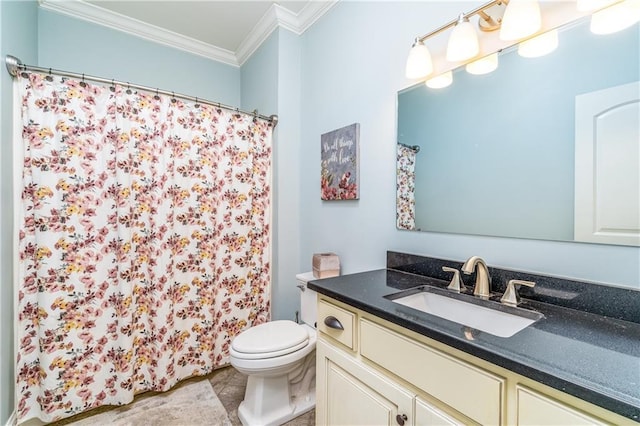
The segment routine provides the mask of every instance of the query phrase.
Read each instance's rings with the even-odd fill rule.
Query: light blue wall
[[[640,289],[640,248],[628,247],[401,231],[395,229],[395,189],[396,92],[410,84],[404,77],[404,64],[413,38],[441,25],[462,11],[472,9],[477,3],[444,2],[340,2],[302,36],[302,86],[301,183],[301,260],[305,265],[314,252],[333,250],[340,255],[344,274],[384,267],[386,249],[460,260],[476,255],[484,256],[489,265],[614,284]],[[360,147],[360,200],[349,202],[321,202],[320,197],[320,134],[357,121],[361,124]]]
[[[589,29],[589,20],[559,31],[560,47],[548,55],[538,58],[522,58],[514,48],[500,55],[500,67],[488,75],[477,76],[469,74],[461,68],[454,72],[454,83],[445,89],[429,89],[423,83],[402,93],[398,105],[398,141],[410,145],[418,145],[422,148],[416,158],[416,227],[424,230],[498,236],[512,236],[557,240],[573,240],[574,218],[574,143],[575,99],[578,95],[635,81],[640,77],[640,39],[638,26],[606,36],[592,34]]]
[[[274,319],[294,319],[295,311],[299,309],[300,292],[296,286],[295,274],[311,270],[311,259],[300,259],[300,240],[302,220],[300,206],[300,174],[304,172],[300,167],[300,103],[301,99],[300,92],[301,79],[300,64],[300,37],[286,30],[279,30],[278,87],[278,109],[279,121],[276,137],[274,192],[276,196],[275,200],[278,241],[274,266],[274,270],[278,271],[276,289],[273,293]]]
[[[14,142],[12,137],[13,105],[12,79],[5,69],[4,60],[6,55],[10,54],[19,58],[26,63],[35,63],[37,59],[37,1],[0,1],[0,53],[2,60],[2,68],[0,72],[0,231],[0,379],[0,424],[5,425],[13,410],[14,396],[14,368],[15,362],[13,345],[14,335],[13,259],[14,253],[13,240],[13,156]]]
[[[277,114],[280,118],[274,134],[273,212],[272,249],[272,319],[295,319],[295,311],[299,309],[299,292],[296,287],[295,274],[310,270],[310,263],[299,270],[300,216],[299,200],[300,194],[299,175],[301,171],[299,167],[300,109],[300,38],[287,30],[278,29],[270,36],[242,67],[241,73],[242,99],[242,108],[247,109],[258,108],[261,113],[266,115]]]
[[[277,109],[278,101],[278,71],[279,31],[274,31],[242,66],[240,71],[241,79],[241,101],[240,105],[244,108],[258,109],[261,114],[268,114]]]
[[[38,12],[38,66],[48,67],[134,83],[198,97],[234,106],[240,104],[240,69],[235,67],[182,51],[118,31],[40,8]]]

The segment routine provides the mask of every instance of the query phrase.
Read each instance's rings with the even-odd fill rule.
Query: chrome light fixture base
[[[492,32],[500,29],[502,23],[502,19],[507,6],[506,2],[500,2],[479,12],[478,13],[479,17],[478,24],[479,29],[484,32]]]

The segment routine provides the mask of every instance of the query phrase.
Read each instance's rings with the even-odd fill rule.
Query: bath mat
[[[231,426],[232,424],[224,407],[207,379],[199,378],[179,385],[168,392],[139,395],[133,402],[125,406],[109,407],[104,407],[96,414],[87,413],[80,419],[63,423],[67,425],[80,426],[95,426],[99,425],[120,426],[207,426],[216,425]]]

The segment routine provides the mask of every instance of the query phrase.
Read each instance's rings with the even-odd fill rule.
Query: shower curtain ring
[[[49,71],[48,76],[45,77],[46,80],[50,82],[54,81],[53,80],[52,73],[52,68],[49,68]]]

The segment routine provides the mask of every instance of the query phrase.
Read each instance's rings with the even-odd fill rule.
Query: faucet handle
[[[515,287],[517,285],[524,285],[530,287],[534,287],[536,282],[514,279],[508,281],[507,289],[501,298],[500,302],[506,305],[513,306],[517,306],[520,302],[520,298],[517,291]]]
[[[460,271],[454,268],[443,266],[442,270],[446,272],[453,272],[454,274],[450,283],[447,289],[460,293],[460,291],[465,291],[466,289],[460,277]]]

